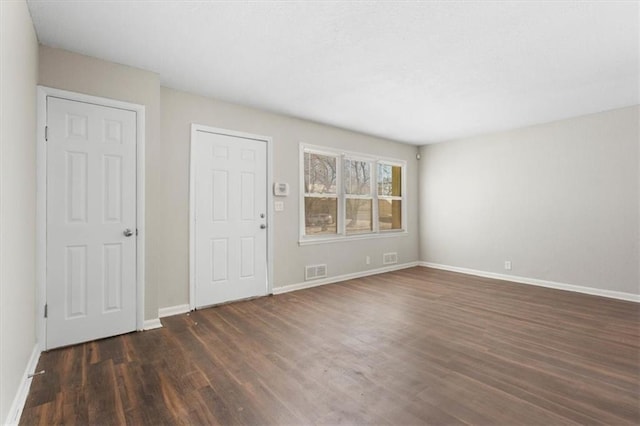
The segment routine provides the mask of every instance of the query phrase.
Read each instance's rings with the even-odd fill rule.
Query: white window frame
[[[376,226],[378,222],[376,212],[377,211],[375,193],[377,189],[374,185],[376,174],[377,164],[375,160],[370,157],[365,157],[360,154],[355,154],[343,153],[340,157],[340,165],[342,174],[344,175],[345,160],[370,163],[370,176],[369,195],[347,194],[346,187],[346,182],[343,175],[342,187],[343,189],[344,209],[341,215],[343,225],[344,235],[349,237],[373,234],[377,232]],[[368,232],[357,232],[349,234],[346,228],[346,207],[348,199],[358,199],[371,200],[372,204],[372,229]]]
[[[406,186],[407,162],[399,159],[378,157],[366,154],[335,149],[327,147],[300,143],[299,150],[299,177],[300,181],[299,202],[299,245],[306,245],[327,243],[341,241],[404,236],[408,234],[407,220],[408,200]],[[322,235],[306,235],[305,216],[305,197],[315,195],[305,193],[304,156],[306,152],[328,156],[335,157],[337,162],[336,169],[337,225],[336,234]],[[356,161],[365,161],[371,163],[371,190],[372,210],[372,232],[346,234],[346,199],[351,198],[370,198],[346,194],[343,178],[344,159]],[[402,210],[401,215],[402,229],[379,230],[378,203],[378,184],[377,180],[378,164],[383,164],[401,167],[401,196],[384,196],[379,199],[396,199],[402,201]]]
[[[304,215],[305,207],[305,197],[330,198],[335,198],[337,201],[336,211],[339,218],[344,207],[341,192],[340,183],[342,179],[341,161],[340,154],[320,148],[321,149],[305,150],[300,150],[300,163],[302,167],[301,172],[301,181],[300,192],[301,196],[302,228],[303,236],[304,234],[306,219]],[[306,193],[305,188],[304,163],[304,156],[305,152],[312,152],[315,154],[336,158],[336,193]],[[336,235],[341,233],[342,224],[336,217],[335,220],[337,225],[336,230],[337,234]],[[335,235],[328,235],[327,237],[332,237]]]
[[[380,160],[375,163],[375,188],[374,188],[376,196],[375,200],[376,204],[376,226],[379,233],[399,232],[400,230],[389,229],[385,230],[379,230],[379,217],[377,216],[379,207],[378,200],[398,200],[402,202],[402,209],[401,213],[402,219],[402,231],[406,227],[405,223],[406,213],[405,203],[406,197],[406,188],[405,183],[406,170],[405,172],[406,165],[400,164],[396,161]],[[381,196],[378,192],[378,164],[393,166],[400,166],[402,171],[401,178],[401,196],[387,196],[385,195]]]

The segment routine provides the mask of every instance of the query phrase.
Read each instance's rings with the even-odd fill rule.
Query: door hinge
[[[45,304],[44,309],[44,318],[48,318],[48,304]]]
[[[45,141],[48,141],[48,126],[45,126]]]

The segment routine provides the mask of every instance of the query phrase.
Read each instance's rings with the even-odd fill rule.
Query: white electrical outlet
[[[371,261],[371,260],[370,256],[366,256],[365,260],[367,265],[370,265]]]
[[[510,270],[512,269],[512,265],[511,261],[505,261],[504,264],[504,269],[506,270]]]

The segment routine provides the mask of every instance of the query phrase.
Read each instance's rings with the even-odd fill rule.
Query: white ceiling
[[[160,73],[162,85],[216,98],[414,144],[424,144],[512,128],[631,105],[639,103],[639,2],[579,2],[571,1],[517,2],[328,2],[90,1],[29,0],[29,6],[40,43]]]

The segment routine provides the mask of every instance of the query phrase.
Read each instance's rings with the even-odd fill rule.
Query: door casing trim
[[[46,207],[47,186],[46,175],[47,162],[45,134],[45,128],[47,121],[47,97],[54,97],[103,106],[128,110],[136,113],[136,226],[138,230],[136,256],[136,330],[144,329],[145,261],[145,150],[145,106],[137,104],[37,85],[37,120],[36,151],[36,300],[35,312],[36,320],[36,336],[40,350],[47,350],[46,337],[46,323],[43,310],[47,299],[46,292]]]
[[[273,193],[271,189],[273,186],[273,161],[272,138],[265,136],[241,132],[192,123],[191,128],[190,151],[190,159],[189,172],[190,176],[189,185],[189,306],[190,310],[194,310],[196,306],[195,295],[195,195],[193,189],[195,185],[194,155],[193,142],[198,131],[265,142],[267,151],[266,184],[267,198],[266,196],[267,210],[267,278],[266,295],[273,294],[273,266],[274,262],[273,249]]]

